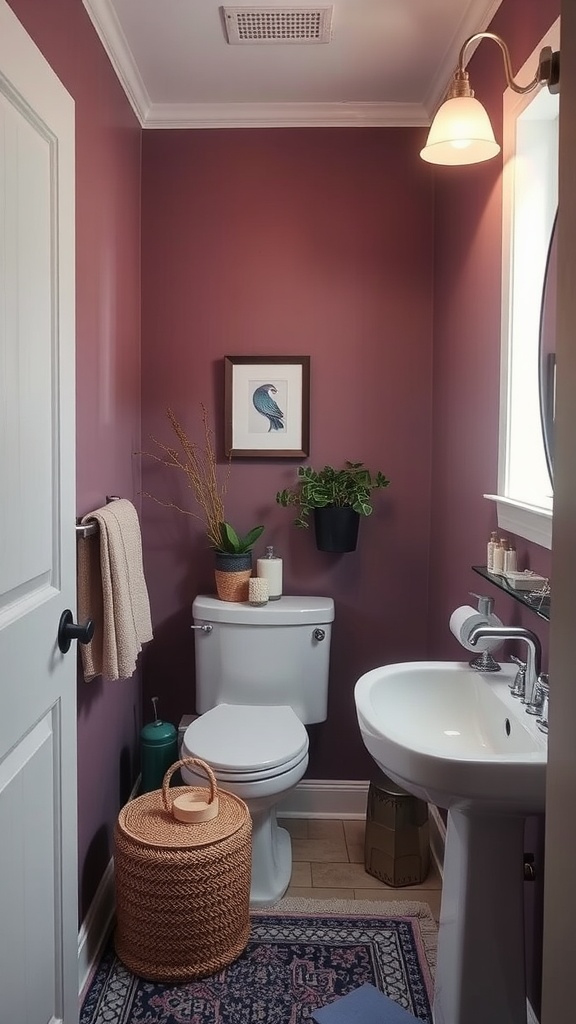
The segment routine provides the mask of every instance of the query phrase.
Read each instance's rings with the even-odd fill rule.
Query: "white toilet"
[[[260,607],[222,601],[214,597],[198,596],[193,605],[196,676],[196,711],[200,716],[185,731],[180,756],[195,756],[210,764],[221,787],[245,800],[253,821],[251,906],[267,906],[279,899],[289,886],[292,865],[291,842],[288,832],[277,825],[276,806],[302,778],[308,765],[308,735],[304,726],[326,720],[327,712],[329,660],[334,604],[332,598],[308,597],[285,597]],[[183,769],[184,781],[194,785],[205,784],[205,776]]]

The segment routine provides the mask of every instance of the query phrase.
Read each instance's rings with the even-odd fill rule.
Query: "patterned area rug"
[[[424,903],[351,901],[320,901],[285,898],[271,908],[253,914],[250,942],[238,960],[214,976],[184,984],[154,984],[135,977],[117,960],[111,940],[87,989],[80,1015],[80,1024],[303,1024],[310,1021],[312,1012],[368,982],[379,989],[422,1022],[432,1023],[432,994],[437,930],[429,907]]]

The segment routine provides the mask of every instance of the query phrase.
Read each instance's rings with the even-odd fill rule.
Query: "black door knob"
[[[63,612],[60,618],[57,639],[59,649],[63,653],[67,653],[71,645],[72,640],[76,639],[83,644],[89,643],[93,637],[94,633],[94,622],[89,619],[83,624],[74,623],[72,612],[68,609]]]

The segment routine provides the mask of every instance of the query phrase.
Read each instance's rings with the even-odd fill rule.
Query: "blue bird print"
[[[271,394],[277,394],[277,388],[272,384],[266,384],[259,387],[254,391],[253,398],[253,402],[254,406],[259,413],[268,419],[269,423],[269,432],[273,430],[279,430],[284,429],[283,419],[284,415],[273,398]]]

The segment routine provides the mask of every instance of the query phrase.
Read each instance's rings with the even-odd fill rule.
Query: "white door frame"
[[[574,884],[574,855],[576,847],[576,680],[574,640],[576,611],[576,477],[574,455],[576,427],[576,192],[574,185],[576,174],[576,60],[576,6],[573,0],[561,0],[561,51],[559,201],[558,237],[557,374],[556,413],[554,447],[554,494],[552,572],[552,610],[550,640],[550,724],[548,766],[547,773],[542,1024],[556,1024],[574,1019],[574,925],[576,918],[576,888]]]

